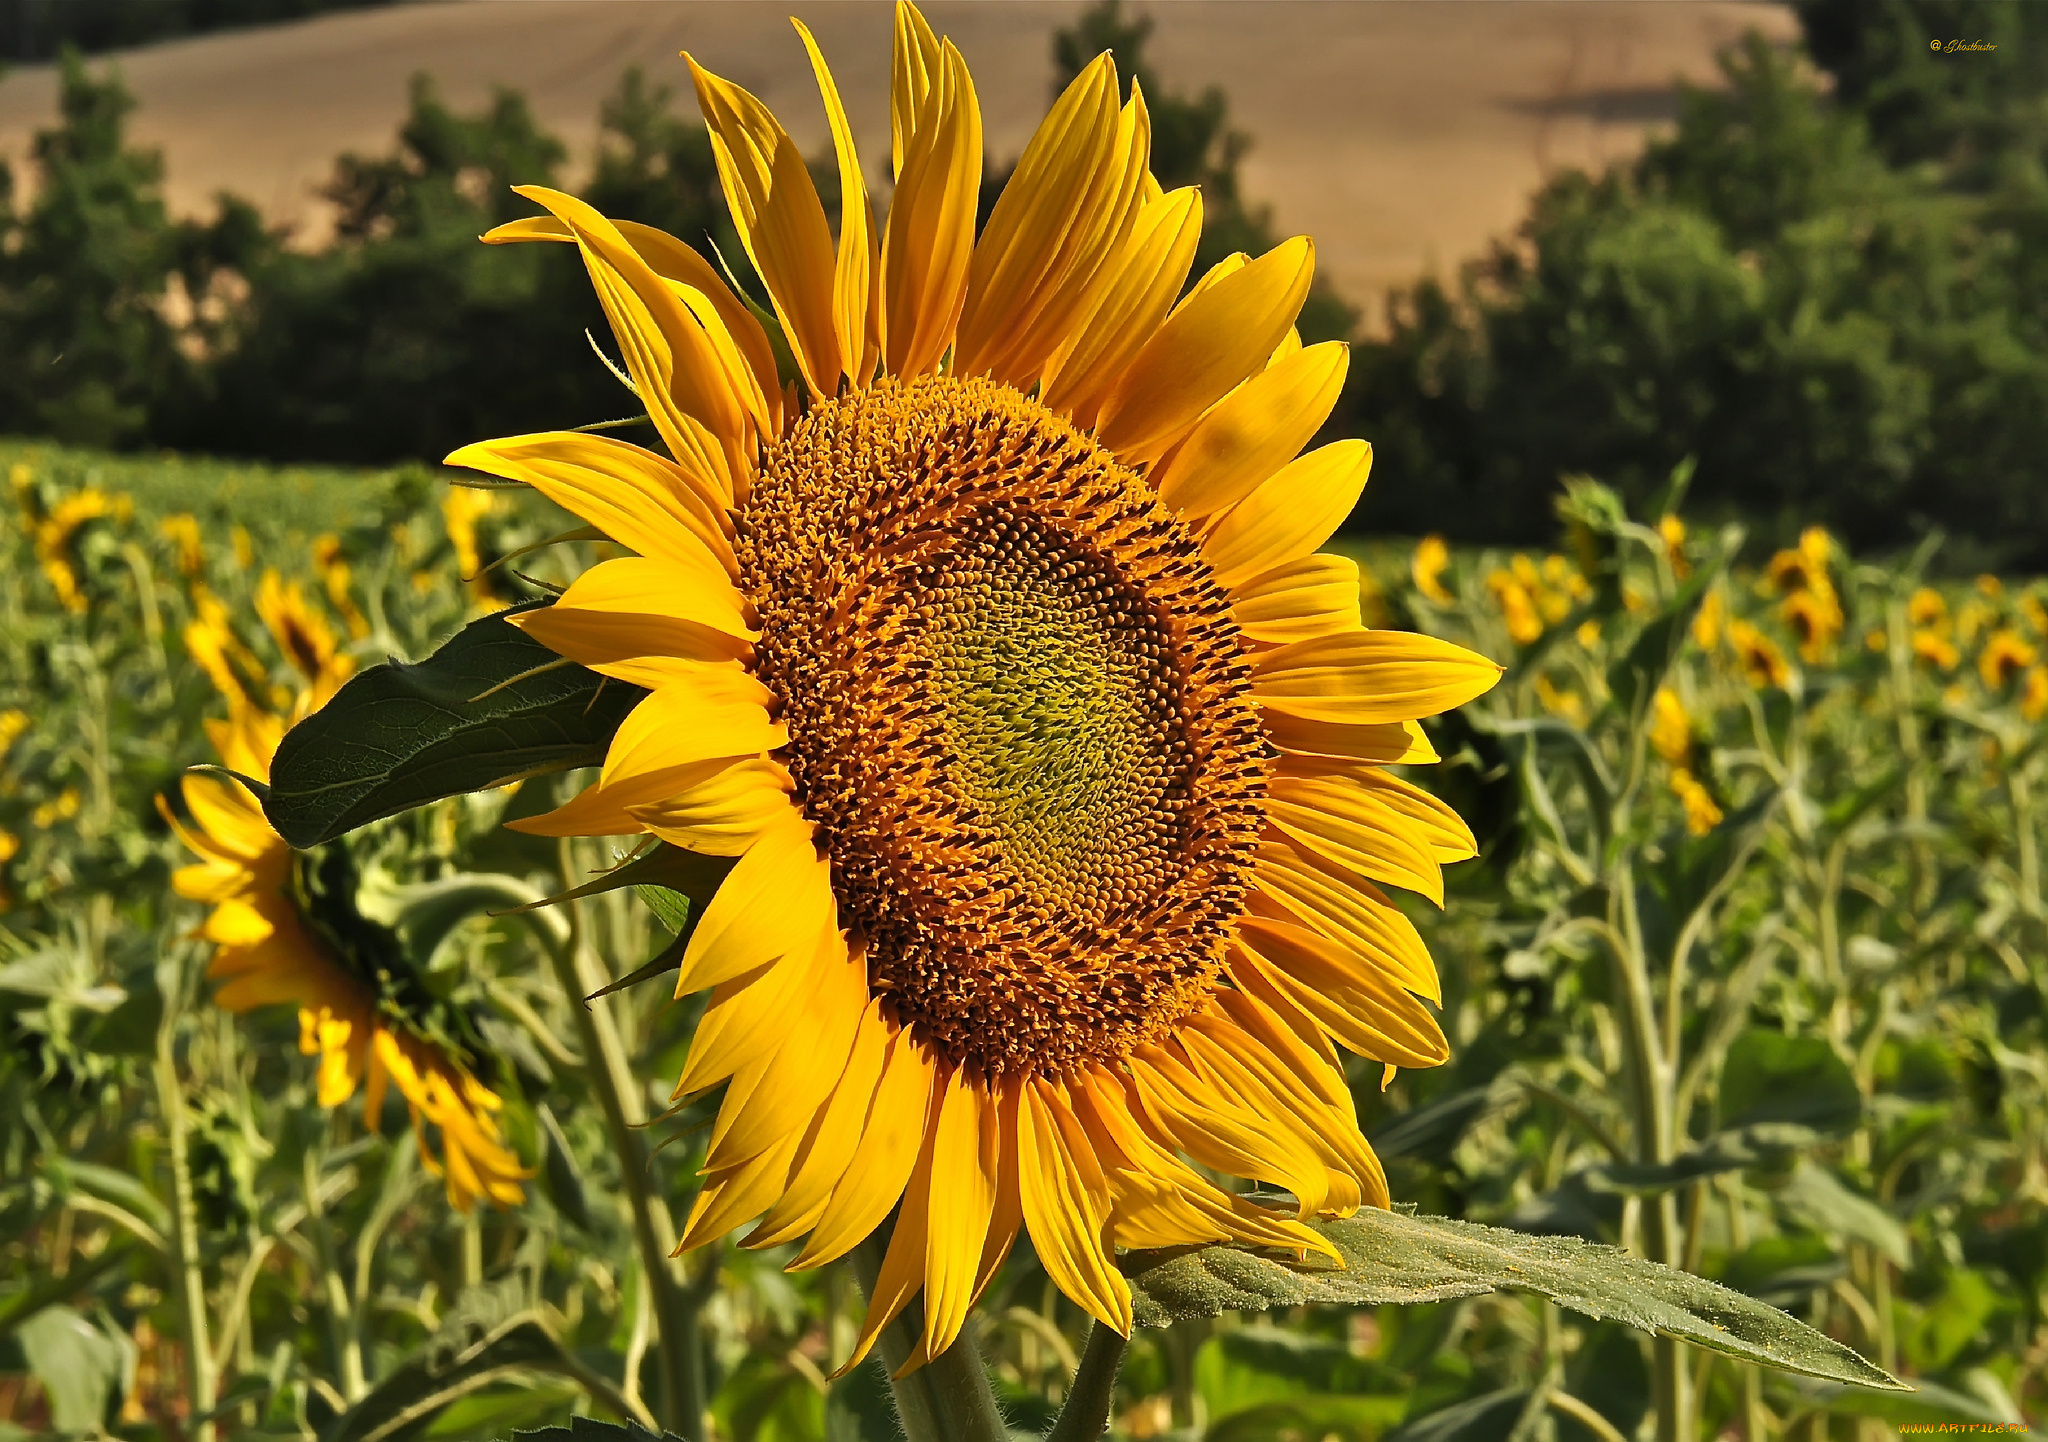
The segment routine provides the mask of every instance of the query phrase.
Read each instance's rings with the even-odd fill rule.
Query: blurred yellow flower
[[[1739,666],[1750,683],[1757,687],[1785,687],[1791,678],[1791,665],[1776,645],[1752,625],[1739,619],[1729,623],[1728,630],[1729,639],[1736,652]]]
[[[1596,646],[1602,633],[1599,621],[1595,619],[1587,619],[1577,628],[1576,637],[1581,646],[1590,650]]]
[[[42,803],[35,808],[31,815],[32,824],[38,829],[46,829],[76,816],[80,809],[82,799],[75,788],[67,787],[56,797]]]
[[[1725,603],[1722,590],[1717,586],[1705,595],[1693,621],[1692,631],[1693,639],[1703,649],[1711,651],[1719,646],[1725,621]]]
[[[1914,591],[1908,602],[1908,621],[1916,628],[1946,631],[1950,624],[1949,610],[1943,597],[1932,588],[1923,586]]]
[[[1486,585],[1501,611],[1511,639],[1518,645],[1529,645],[1541,637],[1544,627],[1543,620],[1527,587],[1510,570],[1496,569],[1487,576]]]
[[[312,547],[313,560],[330,603],[342,618],[353,638],[360,639],[369,634],[369,624],[352,597],[352,568],[342,554],[342,543],[337,535],[326,533],[315,538]]]
[[[1679,769],[1672,772],[1671,789],[1680,800],[1684,809],[1688,833],[1701,837],[1708,833],[1723,820],[1723,813],[1705,786],[1689,770]]]
[[[1676,693],[1668,686],[1659,688],[1654,697],[1651,721],[1647,734],[1651,746],[1671,767],[1683,769],[1689,764],[1693,742],[1692,725],[1683,705]]]
[[[1845,618],[1832,584],[1822,577],[1816,584],[1786,596],[1781,609],[1783,618],[1797,636],[1801,658],[1810,665],[1823,663],[1828,659],[1845,625]]]
[[[1994,602],[2004,594],[2004,584],[1997,576],[1987,573],[1978,575],[1975,581],[1975,587],[1982,596]]]
[[[1691,575],[1690,563],[1684,552],[1683,547],[1687,532],[1684,522],[1677,515],[1667,514],[1658,521],[1657,529],[1664,542],[1666,557],[1675,578],[1682,581]]]
[[[1828,567],[1833,548],[1831,537],[1823,527],[1810,527],[1803,531],[1796,548],[1778,551],[1767,566],[1767,580],[1782,595],[1830,584]]]
[[[95,488],[87,488],[62,498],[35,527],[33,546],[38,561],[62,605],[77,615],[87,610],[87,600],[79,585],[69,549],[80,529],[91,519],[117,514],[119,508],[106,494]]]
[[[1424,537],[1415,547],[1411,561],[1411,578],[1416,589],[1431,601],[1443,605],[1453,604],[1455,596],[1443,583],[1442,578],[1449,568],[1450,557],[1447,545],[1442,536],[1433,534]]]
[[[254,559],[254,548],[252,539],[247,529],[238,523],[231,528],[230,541],[238,569],[246,571],[253,567]]]
[[[14,744],[30,727],[30,719],[26,712],[17,708],[11,708],[0,712],[0,757],[4,757]]]
[[[2036,661],[2036,648],[2010,628],[2001,628],[1988,638],[1978,658],[1978,669],[1985,686],[1993,690],[2003,690]]]
[[[1583,725],[1586,718],[1585,706],[1581,697],[1575,692],[1565,691],[1553,684],[1547,676],[1538,675],[1535,682],[1535,690],[1539,702],[1546,711],[1570,722],[1575,725]]]
[[[2021,598],[2018,604],[2022,614],[2033,631],[2038,635],[2048,637],[2048,605],[2044,605],[2040,595],[2030,591]]]
[[[206,565],[200,530],[196,517],[189,513],[178,513],[165,518],[160,525],[161,534],[176,547],[178,569],[185,577],[192,578],[202,574]]]
[[[1945,635],[1933,630],[1916,630],[1912,636],[1912,646],[1915,657],[1934,666],[1943,671],[1953,670],[1961,660],[1959,649]]]
[[[308,683],[329,684],[329,691],[354,671],[354,660],[340,653],[330,624],[307,604],[298,581],[284,584],[275,568],[264,572],[255,596],[255,608],[285,657]]]
[[[1867,649],[1875,653],[1882,653],[1888,648],[1888,637],[1883,629],[1873,628],[1865,633],[1864,641]]]
[[[463,582],[475,584],[481,592],[488,595],[488,586],[482,577],[483,561],[478,540],[477,521],[497,509],[498,497],[490,490],[464,486],[451,486],[445,494],[442,509],[447,533],[455,551],[460,575]]]
[[[2023,718],[2030,722],[2039,722],[2048,712],[2048,668],[2036,665],[2029,668],[2020,702],[2020,710]]]
[[[1996,620],[1996,613],[1993,608],[1976,600],[1970,600],[1956,612],[1955,636],[1960,643],[1967,646],[1973,643],[1979,632]]]
[[[21,843],[19,837],[10,831],[0,828],[0,864],[6,863],[19,853]]]

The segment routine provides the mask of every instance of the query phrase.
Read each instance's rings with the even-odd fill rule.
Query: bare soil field
[[[1632,153],[1676,112],[1676,82],[1714,83],[1716,53],[1749,29],[1790,44],[1797,24],[1784,6],[1733,0],[1170,0],[1153,4],[1152,62],[1171,86],[1192,92],[1213,84],[1227,91],[1235,123],[1255,139],[1242,171],[1248,196],[1272,205],[1282,231],[1314,234],[1323,268],[1347,296],[1376,312],[1382,292],[1431,268],[1446,274],[1517,224],[1530,190],[1559,166],[1597,167]],[[801,11],[832,63],[876,185],[886,180],[889,9],[877,0],[426,0],[412,4],[164,44],[112,57],[139,101],[130,133],[165,154],[169,203],[180,213],[205,213],[220,190],[243,194],[308,245],[321,243],[329,227],[316,191],[339,152],[386,153],[405,110],[408,77],[426,71],[459,109],[477,106],[496,84],[518,89],[583,166],[596,145],[598,105],[634,63],[693,108],[681,48],[768,101],[808,154],[825,145],[824,116],[788,12]],[[933,0],[927,16],[962,49],[976,76],[991,156],[1012,159],[1045,107],[1052,82],[1051,32],[1082,8],[1075,0]],[[0,152],[24,175],[29,136],[55,119],[56,75],[45,65],[0,77]]]

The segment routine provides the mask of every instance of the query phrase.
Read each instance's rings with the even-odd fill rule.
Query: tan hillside
[[[1243,171],[1249,195],[1272,204],[1281,228],[1315,235],[1323,268],[1351,298],[1365,301],[1431,267],[1445,272],[1515,225],[1530,189],[1554,167],[1598,164],[1628,154],[1673,113],[1673,77],[1712,81],[1715,52],[1751,27],[1788,42],[1797,26],[1783,6],[1717,0],[1182,0],[1154,5],[1153,62],[1173,86],[1225,86],[1237,125],[1256,139]],[[115,57],[139,102],[131,133],[166,153],[170,202],[182,213],[203,212],[220,189],[240,193],[317,244],[326,226],[314,191],[340,151],[385,152],[404,111],[408,76],[426,70],[458,107],[475,106],[495,83],[521,90],[582,165],[595,144],[598,103],[635,62],[690,104],[681,48],[768,100],[809,153],[824,142],[824,117],[788,13],[801,9],[831,61],[876,180],[886,162],[889,7],[865,0],[796,4],[791,0],[433,0],[167,44]],[[1071,0],[935,1],[926,13],[966,54],[977,80],[991,153],[1014,158],[1049,97],[1051,30],[1081,8]],[[57,80],[47,65],[0,78],[0,150],[20,169],[31,133],[54,118]]]

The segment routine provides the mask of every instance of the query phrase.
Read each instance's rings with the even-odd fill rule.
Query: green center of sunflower
[[[1013,390],[987,382],[932,379],[884,385],[814,406],[767,455],[741,516],[741,583],[761,617],[755,669],[780,697],[792,741],[783,757],[829,857],[842,921],[866,946],[872,986],[947,1059],[991,1074],[1059,1074],[1092,1060],[1112,1061],[1185,1017],[1213,988],[1263,822],[1266,744],[1250,699],[1241,637],[1195,542],[1139,478],[1067,423]]]

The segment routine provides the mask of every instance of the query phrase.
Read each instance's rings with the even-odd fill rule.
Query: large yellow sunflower
[[[550,212],[485,237],[576,244],[666,455],[586,433],[535,434],[470,445],[448,462],[532,485],[637,554],[591,567],[551,607],[512,618],[562,656],[652,691],[618,731],[596,785],[520,829],[547,835],[642,835],[738,861],[704,910],[684,956],[677,994],[712,989],[676,1094],[725,1086],[685,1247],[758,1217],[749,1246],[804,1239],[794,1268],[840,1257],[897,1212],[855,1360],[921,1288],[924,1330],[905,1371],[946,1349],[1021,1228],[1062,1290],[1105,1324],[1128,1332],[1132,1307],[1114,1250],[1227,1240],[1298,1251],[1323,1245],[1297,1221],[1217,1188],[1194,1165],[1286,1186],[1304,1218],[1388,1203],[1385,1178],[1357,1126],[1338,1045],[1395,1068],[1444,1060],[1431,959],[1381,883],[1441,899],[1440,863],[1473,855],[1471,834],[1450,810],[1385,767],[1435,760],[1414,721],[1485,692],[1499,668],[1437,639],[1362,628],[1356,565],[1316,551],[1357,501],[1371,449],[1347,440],[1295,457],[1330,413],[1347,365],[1342,344],[1303,347],[1291,327],[1311,281],[1307,239],[1226,261],[1186,288],[1202,212],[1195,189],[1163,193],[1149,174],[1147,109],[1103,55],[1058,100],[976,238],[982,132],[961,56],[906,3],[897,9],[891,102],[895,191],[879,238],[832,75],[802,25],[835,140],[842,198],[837,243],[796,146],[753,95],[691,63],[733,218],[774,311],[768,325],[680,241],[541,188],[520,191]]]
[[[495,1116],[503,1104],[447,1042],[431,1038],[397,1020],[418,985],[395,955],[396,938],[355,913],[345,856],[331,849],[319,856],[295,854],[271,827],[256,799],[237,783],[199,774],[181,779],[189,826],[159,797],[159,808],[184,842],[203,859],[174,873],[177,894],[213,905],[199,935],[216,947],[207,975],[220,983],[214,1001],[235,1014],[278,1003],[298,1008],[301,1052],[319,1058],[316,1093],[322,1107],[342,1106],[363,1084],[367,1118],[376,1123],[387,1085],[396,1087],[409,1105],[422,1158],[430,1171],[443,1177],[450,1203],[467,1212],[481,1195],[503,1206],[519,1203],[526,1171],[503,1143]],[[288,722],[251,702],[221,657],[239,649],[221,612],[193,623],[187,645],[223,685],[231,717],[205,723],[224,767],[265,783],[271,762]],[[322,620],[273,575],[266,575],[257,603],[279,646],[308,679],[294,712],[302,716],[326,700],[353,669]],[[438,1157],[427,1126],[440,1136]]]

